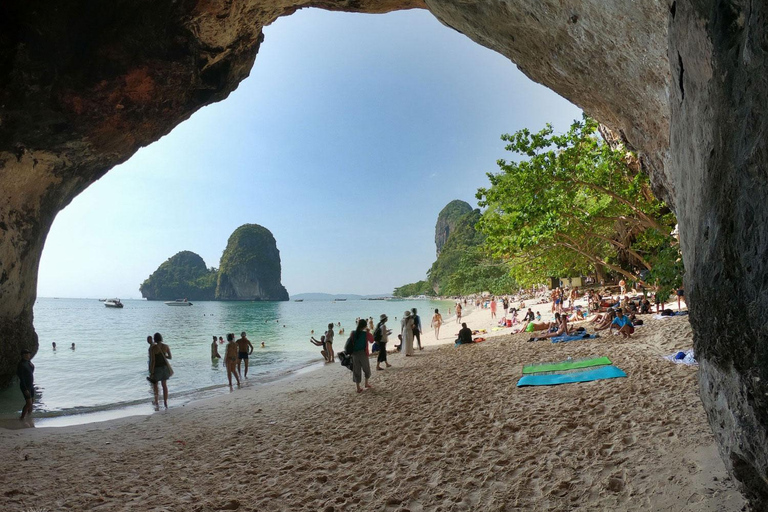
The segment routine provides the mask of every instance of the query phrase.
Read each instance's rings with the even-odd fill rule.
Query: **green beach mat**
[[[612,363],[608,357],[600,357],[598,358],[594,358],[582,360],[569,360],[552,363],[542,363],[524,366],[523,370],[523,374],[533,374],[545,372],[561,371],[585,368],[597,366],[610,365]]]
[[[517,383],[517,387],[532,386],[548,386],[571,383],[595,381],[595,380],[619,378],[627,377],[626,373],[620,369],[614,366],[603,366],[598,368],[586,369],[581,371],[563,374],[549,374],[527,375],[523,376]]]

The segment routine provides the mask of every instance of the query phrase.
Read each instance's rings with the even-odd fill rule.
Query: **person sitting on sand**
[[[211,348],[211,359],[220,359],[221,357],[219,353],[218,354],[217,343],[217,338],[214,334]]]
[[[232,333],[227,333],[227,342],[225,353],[225,361],[227,372],[227,376],[230,388],[232,387],[232,375],[234,374],[239,387],[240,384],[240,378],[236,368],[238,351],[238,346],[235,340],[235,335]]]
[[[462,344],[473,343],[472,334],[472,329],[468,328],[466,323],[462,323],[462,329],[459,331],[457,339],[456,344]]]
[[[154,400],[153,404],[157,409],[159,406],[159,400],[158,383],[161,383],[163,391],[164,407],[168,409],[168,395],[167,380],[174,374],[169,362],[172,357],[170,349],[167,345],[163,343],[163,336],[159,333],[154,333],[154,344],[149,347],[149,356],[150,360],[149,367],[150,381],[153,387]]]
[[[651,311],[651,304],[647,297],[646,297],[642,300],[640,310],[640,314],[649,314]]]
[[[246,332],[241,332],[241,338],[237,340],[238,351],[237,372],[240,375],[241,367],[241,361],[245,360],[244,367],[245,365],[244,378],[247,378],[248,369],[249,365],[249,357],[253,352],[254,348],[251,343],[246,337]]]
[[[537,337],[537,339],[549,338],[566,335],[570,334],[570,327],[568,324],[568,316],[564,314],[556,314],[557,328]]]
[[[597,315],[602,318],[597,322],[594,328],[595,331],[599,331],[607,329],[610,327],[613,321],[616,316],[616,310],[612,309],[602,315]]]
[[[614,325],[617,326],[618,333],[621,333],[624,338],[630,338],[632,333],[634,333],[634,327],[630,318],[624,315],[622,309],[620,308],[616,310],[616,318],[614,318],[611,324],[609,329],[609,333],[611,333]]]
[[[320,347],[322,347],[321,353],[323,356],[325,360],[325,362],[330,362],[328,356],[326,349],[325,336],[321,336],[321,340],[317,340],[312,336],[311,335],[310,342],[314,345]]]
[[[528,309],[525,316],[523,320],[525,322],[533,322],[536,318],[534,313],[531,308],[528,308]]]

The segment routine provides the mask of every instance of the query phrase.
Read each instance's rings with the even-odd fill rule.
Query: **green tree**
[[[398,297],[409,297],[423,295],[432,296],[436,295],[430,284],[425,280],[401,286],[394,289],[393,296]]]
[[[507,150],[515,153],[515,161],[498,160],[500,173],[489,173],[490,187],[478,189],[479,206],[486,208],[476,227],[486,235],[486,248],[495,256],[507,259],[513,267],[512,274],[522,285],[545,281],[546,277],[584,273],[592,269],[602,272],[607,269],[629,280],[638,280],[640,270],[652,270],[654,263],[662,263],[659,257],[669,258],[669,251],[661,251],[673,241],[669,234],[677,220],[666,204],[653,196],[647,175],[642,172],[638,160],[620,144],[612,147],[597,136],[598,123],[585,115],[584,120],[574,122],[567,134],[555,135],[550,125],[535,134],[526,129],[503,137]]]

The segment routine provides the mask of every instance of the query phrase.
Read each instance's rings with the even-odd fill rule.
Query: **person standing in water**
[[[242,332],[241,337],[237,342],[238,350],[237,373],[240,374],[241,365],[241,361],[245,361],[244,366],[245,364],[244,378],[248,378],[247,377],[249,362],[249,355],[253,353],[254,348],[251,343],[246,337],[246,332]]]
[[[331,363],[335,362],[335,356],[332,345],[334,338],[334,326],[333,322],[328,324],[328,329],[325,334],[325,342],[326,346],[325,349],[329,359],[328,359]],[[339,332],[342,334],[343,330]]]
[[[149,365],[150,381],[153,385],[154,399],[153,403],[155,407],[159,407],[159,398],[158,383],[161,383],[163,391],[164,407],[168,409],[168,394],[167,381],[173,374],[169,361],[172,357],[170,349],[167,345],[163,343],[163,336],[159,333],[154,333],[154,344],[149,347],[149,353],[150,361]]]
[[[374,341],[378,344],[379,350],[376,370],[384,370],[379,366],[383,361],[387,368],[392,366],[387,361],[388,330],[385,322],[389,319],[384,313],[380,317],[380,321],[377,326],[374,332]]]
[[[232,386],[232,376],[234,373],[238,386],[240,386],[240,378],[236,368],[238,351],[238,346],[235,340],[235,335],[232,333],[227,333],[227,340],[228,342],[226,346],[225,357],[225,361],[227,372],[227,376],[230,389]]]
[[[21,350],[21,359],[17,366],[17,376],[19,380],[20,388],[25,400],[21,413],[20,421],[31,415],[33,407],[34,391],[34,371],[35,367],[31,361],[31,353],[28,349]]]
[[[439,339],[439,331],[443,321],[442,317],[438,309],[435,309],[435,313],[432,319],[431,324],[435,331],[435,335],[436,339]]]
[[[220,359],[221,357],[219,353],[218,354],[217,343],[217,338],[214,334],[214,336],[212,336],[213,340],[211,346],[211,359]]]

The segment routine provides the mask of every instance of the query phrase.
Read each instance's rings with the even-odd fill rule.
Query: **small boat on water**
[[[295,299],[294,302],[303,302],[303,299]]]
[[[105,299],[104,302],[105,307],[110,308],[123,308],[124,306],[119,298],[114,298],[116,299]]]
[[[345,298],[337,298],[333,300],[336,302],[342,302],[348,300]]]
[[[166,305],[171,306],[191,306],[194,304],[190,302],[185,298],[186,299],[177,299],[174,301],[168,301],[164,302]]]

